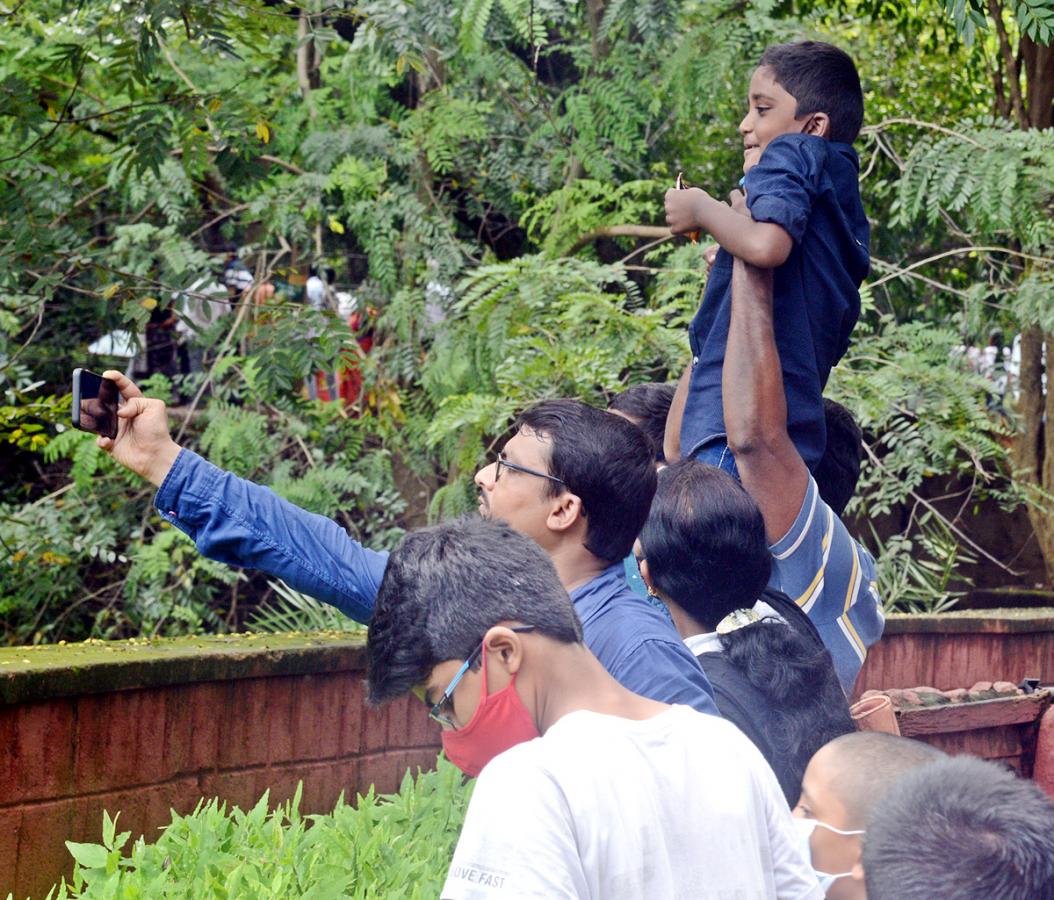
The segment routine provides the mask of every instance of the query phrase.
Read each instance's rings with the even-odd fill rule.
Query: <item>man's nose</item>
[[[493,488],[495,480],[495,475],[496,463],[492,462],[480,469],[474,476],[474,482],[478,487],[489,490]]]

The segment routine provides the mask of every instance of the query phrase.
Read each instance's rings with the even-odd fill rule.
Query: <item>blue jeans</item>
[[[693,454],[692,459],[721,469],[729,474],[739,482],[740,479],[734,456],[724,438],[717,438],[706,443]]]

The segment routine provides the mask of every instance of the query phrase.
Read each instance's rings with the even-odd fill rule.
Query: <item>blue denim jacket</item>
[[[164,518],[189,536],[203,555],[228,565],[258,569],[285,581],[291,587],[331,604],[358,621],[368,622],[389,554],[370,550],[351,539],[342,527],[326,517],[307,512],[278,497],[273,491],[221,470],[190,451],[182,450],[155,497],[155,505]],[[615,678],[633,692],[659,701],[689,705],[702,712],[718,715],[708,680],[696,660],[662,613],[636,596],[628,586],[621,560],[569,594],[583,625],[586,645]]]

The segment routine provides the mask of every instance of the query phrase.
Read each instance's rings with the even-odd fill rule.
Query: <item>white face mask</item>
[[[845,831],[815,819],[807,819],[794,817],[793,822],[800,848],[805,858],[812,863],[810,840],[812,834],[816,827],[822,827],[834,833],[845,836],[861,835],[866,832],[862,830],[855,830]],[[822,889],[826,893],[837,878],[850,876],[853,872],[847,872],[832,874],[822,872],[814,868],[813,870]]]

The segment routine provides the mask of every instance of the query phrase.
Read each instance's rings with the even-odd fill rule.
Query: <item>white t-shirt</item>
[[[656,898],[713,898],[723,900],[824,897],[794,835],[790,814],[774,774],[753,744],[728,722],[679,705],[642,722],[584,711],[567,714],[549,729],[545,736],[513,747],[490,762],[478,778],[442,895],[450,900],[502,897],[577,898]]]

